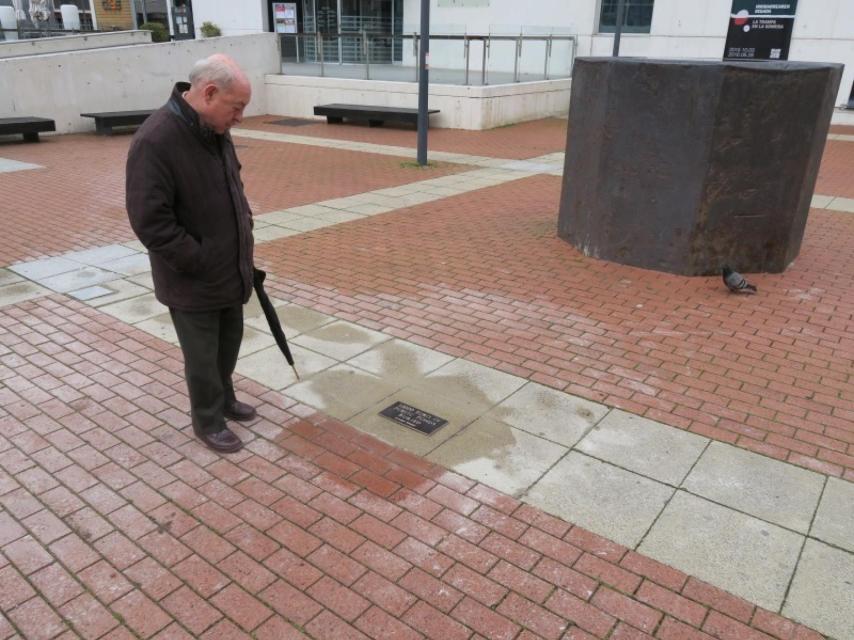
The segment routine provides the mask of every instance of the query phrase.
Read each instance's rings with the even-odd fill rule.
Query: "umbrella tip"
[[[291,365],[297,380],[300,380],[300,377],[298,372],[295,366],[293,365]]]

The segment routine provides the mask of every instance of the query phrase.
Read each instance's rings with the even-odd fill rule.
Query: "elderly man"
[[[131,142],[126,169],[126,205],[132,228],[149,253],[156,298],[169,308],[183,353],[194,433],[205,445],[219,452],[236,452],[243,443],[226,425],[225,418],[249,422],[256,416],[254,408],[236,399],[231,379],[243,336],[243,306],[252,292],[253,262],[252,214],[243,190],[238,160],[228,130],[242,121],[243,112],[251,98],[251,87],[247,77],[232,58],[217,54],[196,63],[190,74],[190,83],[177,83],[167,103],[146,120]]]

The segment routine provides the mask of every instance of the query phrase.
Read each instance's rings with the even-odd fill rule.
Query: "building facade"
[[[212,22],[227,36],[269,31],[336,34],[383,33],[393,35],[388,45],[373,52],[372,62],[411,65],[415,61],[411,35],[419,30],[420,0],[294,0],[290,3],[278,3],[270,0],[66,0],[79,6],[84,21],[101,30],[132,28],[146,21],[163,22],[174,39],[200,37],[199,29],[204,22]],[[530,0],[522,5],[516,0],[431,0],[431,30],[433,34],[548,34],[573,35],[576,39],[574,55],[611,55],[617,0]],[[620,55],[688,59],[722,59],[733,0],[629,0],[624,22]],[[846,65],[837,104],[847,103],[854,90],[854,0],[798,0],[789,53],[789,60],[840,62]],[[447,45],[437,41],[431,45],[431,63],[435,66],[459,64],[460,44]],[[360,50],[345,51],[347,46],[334,42],[323,47],[329,61],[358,61]],[[496,44],[489,53],[493,68],[512,67],[516,56],[509,46],[503,49]],[[0,4],[26,5],[28,0],[0,0]],[[52,0],[57,10],[63,0]],[[343,38],[343,43],[359,40]]]
[[[576,55],[611,55],[617,0],[529,0],[521,11],[519,0],[431,0],[431,33],[470,34],[568,34],[577,37]],[[629,7],[625,16],[620,55],[649,57],[722,59],[733,0],[627,0]],[[798,0],[789,54],[789,60],[840,62],[846,65],[838,100],[839,105],[847,102],[854,86],[854,0]],[[298,32],[349,33],[364,30],[397,34],[410,34],[418,31],[421,0],[294,0]],[[192,0],[196,29],[204,19],[216,23],[226,35],[276,30],[273,0]],[[402,64],[411,63],[410,47],[396,45],[391,52],[389,62]],[[442,56],[441,45],[433,45],[432,57]]]

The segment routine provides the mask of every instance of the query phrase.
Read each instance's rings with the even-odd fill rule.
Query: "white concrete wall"
[[[101,48],[151,43],[151,31],[125,31],[84,34],[47,38],[39,38],[14,41],[0,42],[0,59],[7,58],[68,51],[88,50]]]
[[[197,37],[201,37],[199,29],[204,21],[209,21],[217,25],[221,30],[224,36],[241,35],[268,31],[268,20],[266,3],[261,0],[193,0],[193,16]]]
[[[550,82],[472,87],[449,85],[434,85],[430,87],[429,107],[439,109],[440,113],[431,116],[431,125],[436,127],[481,130],[492,128],[506,124],[558,115],[567,115],[571,80],[555,80]],[[418,84],[403,82],[388,82],[295,76],[270,75],[266,78],[268,114],[312,119],[314,105],[341,103],[417,108]]]
[[[79,113],[156,108],[165,103],[175,82],[185,80],[194,62],[213,53],[222,52],[233,56],[247,72],[253,87],[253,98],[246,115],[267,114],[267,107],[264,77],[281,69],[278,42],[274,34],[257,34],[248,36],[226,37],[53,54],[0,60],[0,118],[29,115],[54,118],[59,133],[94,131],[92,119],[81,118]]]

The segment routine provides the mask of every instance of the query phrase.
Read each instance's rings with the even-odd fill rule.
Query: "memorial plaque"
[[[422,433],[430,435],[443,426],[447,424],[447,420],[421,410],[402,402],[397,402],[381,411],[379,415],[390,419],[402,425],[416,430]]]

